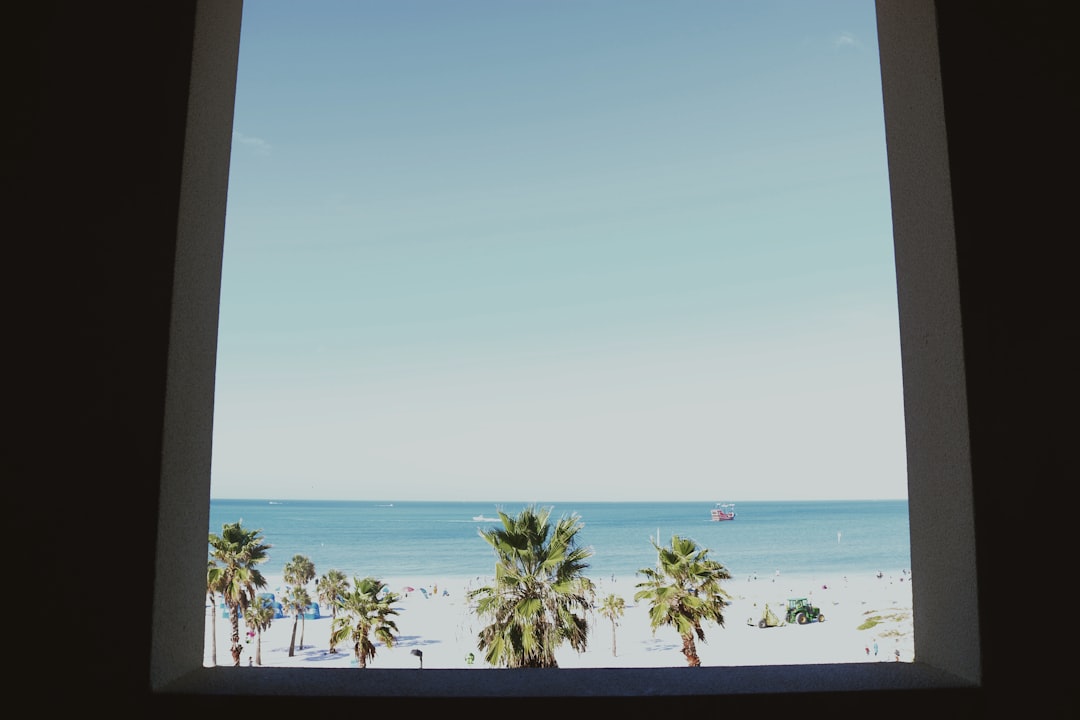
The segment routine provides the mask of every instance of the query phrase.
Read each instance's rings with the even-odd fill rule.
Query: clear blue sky
[[[212,496],[417,500],[745,500],[907,497],[896,291],[875,20],[873,2],[557,0],[306,2],[257,0],[244,8],[225,244],[215,416]]]

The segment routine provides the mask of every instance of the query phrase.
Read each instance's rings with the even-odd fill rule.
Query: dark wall
[[[1006,702],[1022,713],[1063,692],[1067,660],[1048,660],[1071,645],[1065,622],[1069,596],[1064,573],[1072,571],[1072,523],[1066,515],[1079,474],[1076,462],[1075,376],[1077,364],[1076,273],[1070,261],[1076,241],[1076,134],[1078,102],[1075,25],[1066,21],[1063,2],[994,2],[942,0],[938,4],[939,37],[953,195],[971,438],[985,682],[998,710]],[[1073,714],[1079,705],[1070,699]]]
[[[48,612],[36,617],[27,647],[37,648],[47,666],[31,668],[37,678],[46,669],[60,691],[136,701],[146,688],[170,300],[190,60],[194,2],[42,2],[25,5],[5,29],[11,40],[26,42],[25,67],[31,84],[17,109],[27,121],[16,148],[22,197],[14,206],[26,255],[4,272],[19,290],[16,314],[27,319],[26,366],[13,383],[27,401],[24,428],[32,428],[35,451],[18,447],[17,484],[27,492],[28,504],[13,514],[41,511],[41,515],[17,518],[28,525],[26,558],[47,576],[48,588],[34,587],[32,603],[49,594]],[[110,615],[125,624],[111,628]]]
[[[23,562],[32,568],[33,593],[46,599],[47,611],[17,631],[24,648],[42,648],[30,670],[57,690],[103,709],[167,710],[182,703],[152,698],[146,691],[169,304],[194,2],[163,3],[36,3],[8,26],[24,47],[22,70],[13,153],[20,182],[11,195],[24,237],[7,270],[19,332],[17,386],[22,429],[9,462],[12,476],[36,503],[48,500],[49,514],[15,512],[16,527],[28,532]],[[1052,659],[1054,649],[1072,652],[1069,592],[1056,572],[1077,572],[1063,539],[1070,486],[1079,476],[1071,451],[1075,325],[1071,257],[1075,145],[1067,123],[1076,121],[1076,82],[1062,2],[1018,2],[939,2],[940,40],[956,221],[976,501],[985,688],[976,691],[788,698],[741,698],[697,704],[690,700],[574,702],[572,712],[690,712],[810,713],[828,710],[832,717],[906,715],[939,700],[962,703],[961,716],[990,717],[1057,704],[1077,709],[1062,680],[1070,658]],[[224,701],[192,698],[181,704],[190,712],[204,712]],[[339,709],[333,700],[296,702],[310,713]],[[106,617],[114,613],[139,630],[118,636]],[[259,712],[286,708],[236,699],[226,704]],[[399,712],[404,699],[365,705],[364,711]],[[1025,602],[1021,590],[1034,581],[1050,591]]]

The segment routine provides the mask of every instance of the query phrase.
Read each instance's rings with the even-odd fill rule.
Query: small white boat
[[[494,517],[496,518],[487,517],[482,514],[472,517],[473,521],[482,522],[498,522],[500,518]]]
[[[716,521],[722,521],[733,520],[735,517],[735,508],[734,503],[717,503],[715,507],[711,511],[711,520]]]

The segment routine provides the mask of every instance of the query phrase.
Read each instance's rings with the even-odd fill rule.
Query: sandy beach
[[[725,626],[705,625],[706,641],[697,644],[703,666],[728,666],[886,662],[914,660],[911,577],[906,571],[894,573],[815,578],[777,575],[744,577],[727,581],[722,587],[733,597],[725,613]],[[465,592],[482,584],[483,578],[421,578],[401,577],[384,579],[393,591],[401,593],[396,621],[400,632],[393,647],[380,646],[370,668],[417,668],[422,660],[411,651],[421,650],[423,668],[481,669],[488,667],[475,643],[481,623],[469,610]],[[613,592],[623,598],[627,606],[614,631],[614,654],[611,622],[595,611],[591,617],[588,649],[580,654],[565,646],[556,653],[560,668],[685,667],[680,640],[674,629],[661,628],[654,634],[649,625],[647,604],[633,601],[637,576],[598,579],[598,600]],[[321,608],[320,618],[303,620],[297,628],[295,655],[288,656],[293,617],[277,618],[261,637],[262,667],[356,667],[349,646],[339,646],[336,654],[327,652],[331,621],[328,608]],[[803,625],[789,624],[763,629],[757,627],[766,603],[783,622],[783,604],[790,597],[806,597],[824,613],[824,622]],[[230,666],[230,622],[216,612],[217,666]],[[210,613],[207,609],[205,665],[212,666]],[[280,577],[270,576],[267,591],[282,595],[286,587]],[[254,663],[255,640],[245,645],[240,664]],[[874,617],[880,621],[872,627],[859,629]],[[241,622],[241,639],[247,630]]]

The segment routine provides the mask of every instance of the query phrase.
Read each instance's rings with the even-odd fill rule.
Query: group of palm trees
[[[625,599],[610,593],[596,606],[596,586],[585,574],[592,549],[578,545],[577,536],[584,525],[578,514],[552,519],[550,508],[530,506],[511,516],[499,510],[500,525],[478,531],[496,553],[494,582],[466,593],[483,625],[477,636],[477,647],[491,666],[513,668],[558,668],[555,651],[565,643],[578,652],[585,651],[589,635],[588,612],[594,608],[612,624],[612,654],[616,654],[615,629],[625,610]],[[635,601],[647,601],[652,630],[669,627],[678,631],[687,665],[701,666],[695,641],[705,641],[704,623],[724,624],[723,611],[730,597],[720,584],[732,575],[693,540],[675,535],[668,547],[652,542],[657,552],[657,565],[637,571],[645,579],[636,585]],[[220,594],[231,623],[231,652],[234,666],[241,665],[240,616],[256,639],[255,664],[261,665],[261,636],[276,614],[269,597],[258,592],[268,584],[257,567],[268,559],[266,544],[260,530],[247,530],[240,523],[224,524],[220,535],[210,533],[207,590],[213,608]],[[337,653],[337,646],[350,640],[357,667],[363,668],[376,656],[377,642],[392,648],[397,632],[395,603],[400,598],[375,577],[347,579],[340,571],[331,570],[316,581],[317,596],[333,611],[328,652]],[[293,656],[300,622],[300,649],[304,648],[303,618],[312,601],[306,587],[317,575],[310,559],[297,554],[283,569],[288,591],[281,605],[295,616],[288,655]],[[216,665],[216,640],[211,652]]]
[[[268,559],[267,551],[272,547],[264,542],[260,530],[247,530],[239,522],[223,524],[222,534],[209,534],[210,556],[208,563],[207,588],[213,619],[212,661],[216,664],[216,596],[221,595],[231,626],[231,653],[234,666],[239,666],[243,647],[240,641],[240,616],[256,639],[254,662],[261,666],[261,633],[269,627],[277,611],[268,595],[258,592],[268,585],[257,566]],[[353,652],[360,668],[376,655],[372,636],[391,648],[397,627],[391,618],[397,614],[392,605],[399,597],[391,592],[383,592],[385,585],[375,578],[353,579],[351,588],[346,576],[338,570],[331,570],[318,579],[316,589],[318,598],[330,606],[332,613],[329,652],[336,653],[338,644],[346,640],[353,640]],[[297,627],[300,623],[300,650],[304,642],[303,624],[312,599],[306,587],[316,576],[314,564],[306,556],[296,554],[283,570],[288,590],[282,603],[283,609],[292,612],[294,619],[289,649],[290,658],[295,654]]]

